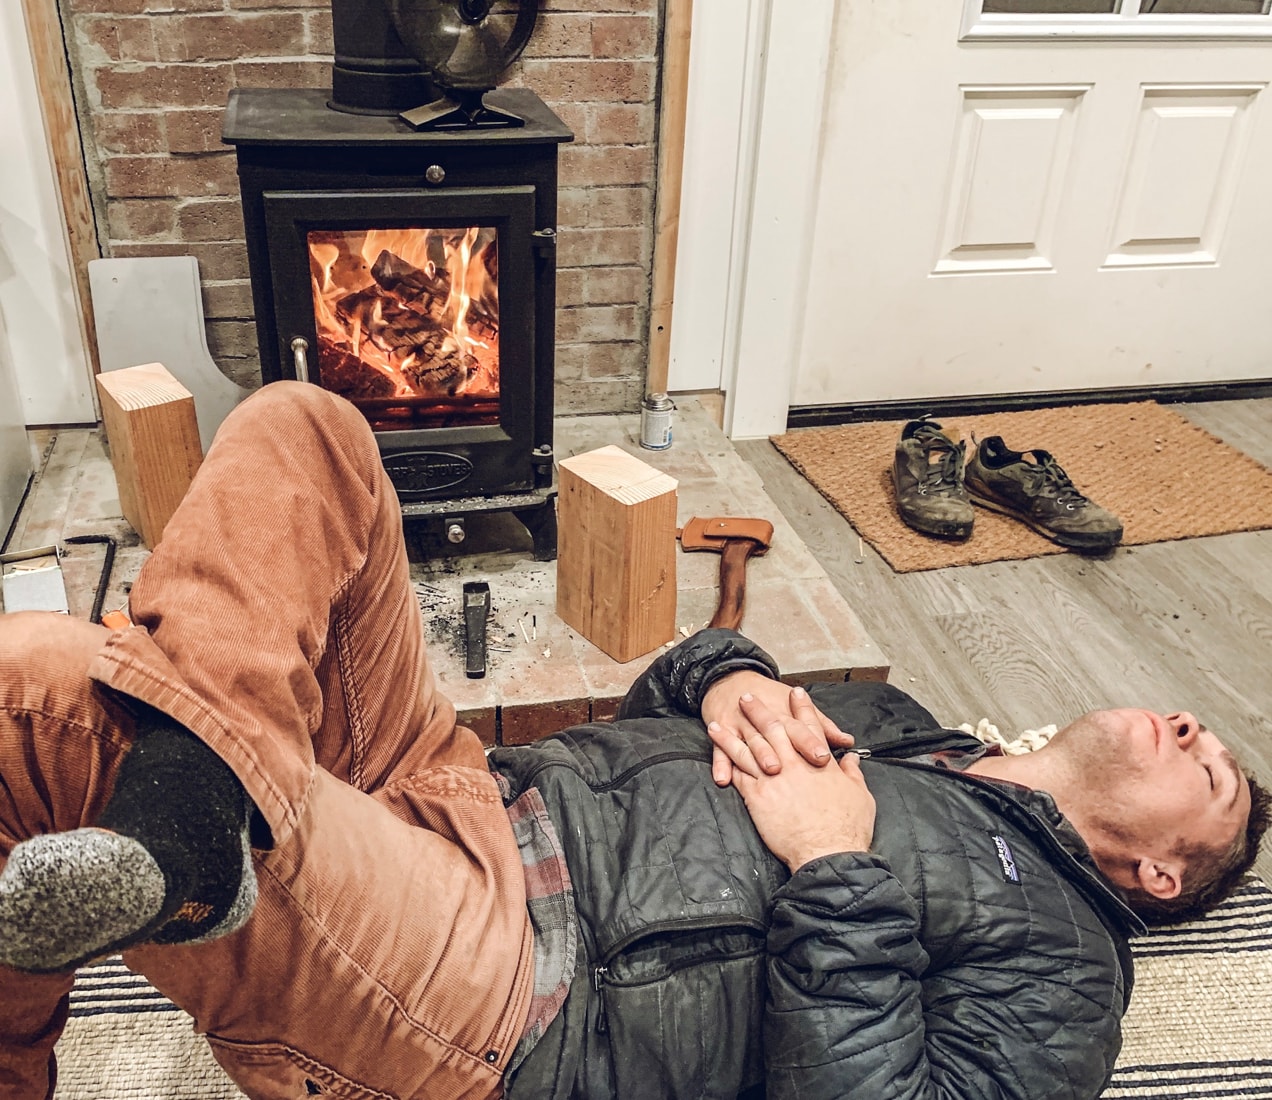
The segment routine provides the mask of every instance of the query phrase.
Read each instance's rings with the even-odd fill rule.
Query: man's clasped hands
[[[806,691],[745,669],[722,677],[707,690],[701,710],[713,747],[712,776],[719,787],[735,786],[766,846],[794,872],[811,860],[835,853],[868,851],[873,835],[876,804],[864,781],[858,754],[847,751],[835,762],[831,749],[854,747],[853,735],[843,732],[813,704]]]

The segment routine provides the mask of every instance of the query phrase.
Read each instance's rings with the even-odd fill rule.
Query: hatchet
[[[688,520],[678,533],[682,548],[686,552],[707,551],[721,553],[719,604],[708,626],[739,629],[744,611],[746,566],[750,557],[763,555],[770,547],[773,534],[773,524],[765,519],[732,517],[695,517]]]

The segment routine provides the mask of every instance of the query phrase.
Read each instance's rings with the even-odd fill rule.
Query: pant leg
[[[200,735],[234,770],[281,842],[295,826],[318,764],[363,790],[375,788],[406,763],[410,772],[442,763],[484,768],[484,753],[474,733],[456,725],[453,705],[436,690],[425,652],[422,621],[410,584],[398,503],[367,422],[350,403],[315,386],[285,381],[263,388],[231,413],[129,596],[135,627],[114,637],[92,668],[95,678],[166,711]]]
[[[281,382],[254,395],[227,419],[186,497],[134,587],[130,605],[137,627],[111,637],[89,664],[90,677],[167,712],[201,736],[236,772],[273,831],[274,850],[256,857],[262,895],[254,917],[236,935],[202,946],[137,949],[128,959],[212,1034],[222,1063],[253,1095],[290,1095],[302,1071],[351,1096],[366,1084],[399,1096],[483,1096],[494,1090],[525,1016],[534,966],[519,855],[478,740],[455,722],[453,706],[437,693],[424,654],[421,619],[410,587],[397,504],[367,424],[350,404],[313,386]]]
[[[0,868],[16,843],[33,835],[76,828],[95,820],[109,797],[119,763],[133,739],[133,717],[121,700],[90,682],[84,671],[108,633],[104,628],[62,615],[23,613],[0,616]],[[9,1100],[43,1100],[52,1093],[55,1075],[52,1050],[64,1026],[73,974],[25,975],[0,966],[0,1095]]]

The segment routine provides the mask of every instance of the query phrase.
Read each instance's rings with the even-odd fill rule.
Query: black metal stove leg
[[[557,556],[557,523],[555,505],[555,492],[540,505],[530,508],[514,510],[513,514],[526,528],[533,540],[533,559],[537,561],[548,561],[555,560]]]

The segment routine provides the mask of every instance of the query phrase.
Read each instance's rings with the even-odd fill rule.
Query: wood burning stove
[[[539,559],[555,556],[552,429],[554,347],[557,150],[572,134],[538,97],[523,88],[488,93],[490,106],[517,115],[525,124],[514,128],[417,132],[398,118],[333,110],[322,90],[240,89],[230,94],[222,140],[236,147],[263,379],[300,378],[346,396],[368,417],[407,518],[434,517],[462,536],[464,516],[483,511],[513,511],[532,533]]]

